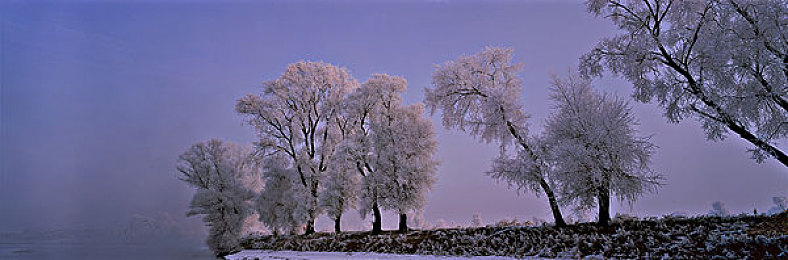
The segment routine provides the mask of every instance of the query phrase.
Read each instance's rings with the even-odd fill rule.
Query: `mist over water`
[[[36,230],[30,229],[17,232],[6,232],[0,233],[0,259],[213,259],[213,253],[206,247],[204,241],[205,233],[201,223],[177,222],[175,218],[165,214],[151,217],[140,215],[133,215],[125,226],[114,229],[100,228],[88,226],[78,226],[56,229],[42,229]]]
[[[0,259],[16,259],[20,260],[35,259],[60,259],[64,260],[93,259],[127,259],[131,260],[144,259],[190,259],[201,260],[216,259],[208,249],[178,244],[171,244],[165,243],[154,246],[150,245],[107,245],[99,244],[95,245],[71,244],[58,244],[37,243],[33,244],[0,244]]]

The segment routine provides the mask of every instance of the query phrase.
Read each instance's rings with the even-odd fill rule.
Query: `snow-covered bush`
[[[616,213],[615,217],[611,220],[614,222],[619,222],[636,221],[640,219],[636,216],[631,215],[623,213]]]
[[[724,203],[720,201],[716,201],[712,203],[712,209],[708,214],[712,216],[716,216],[725,217],[729,216],[730,214],[726,207]]]
[[[425,218],[423,214],[423,210],[419,210],[411,214],[411,217],[408,218],[409,224],[408,222],[408,226],[413,228],[420,229],[427,229],[431,228],[429,223]]]
[[[444,228],[448,228],[449,226],[449,225],[445,219],[440,218],[436,220],[433,226],[434,228],[439,229]]]
[[[666,217],[677,218],[687,218],[689,215],[689,213],[685,211],[676,211],[667,215]]]
[[[483,222],[482,219],[481,214],[477,212],[477,213],[474,214],[471,223],[472,227],[481,227],[483,226]]]
[[[524,226],[534,226],[534,222],[530,221],[519,221],[517,217],[510,219],[503,219],[496,222],[494,226],[499,227],[505,227]]]
[[[258,219],[260,219],[259,214],[256,210],[252,210],[247,216],[244,220],[242,231],[242,237],[254,236],[258,236],[262,234],[266,234],[270,233],[263,223]],[[251,206],[254,208],[254,205]]]
[[[788,198],[784,197],[773,197],[772,200],[775,205],[770,208],[767,213],[769,215],[773,215],[778,214],[784,212],[788,209]]]
[[[532,217],[532,219],[530,220],[533,224],[535,226],[539,226],[547,224],[547,220],[546,222],[544,219],[536,217]]]

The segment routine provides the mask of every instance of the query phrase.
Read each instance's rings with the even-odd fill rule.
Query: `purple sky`
[[[261,90],[261,81],[276,78],[287,64],[301,59],[320,60],[346,67],[361,81],[376,72],[406,77],[409,83],[405,102],[420,102],[435,64],[479,51],[489,44],[515,48],[515,61],[524,63],[524,102],[534,131],[539,131],[550,106],[547,96],[551,72],[564,75],[578,64],[578,57],[615,30],[607,21],[588,15],[580,1],[487,2],[483,4],[450,1],[360,2],[325,3],[283,2],[216,4],[87,3],[77,4],[40,4],[5,0],[0,8],[2,20],[1,119],[0,231],[77,226],[111,227],[124,223],[132,213],[152,215],[162,212],[183,216],[193,190],[176,179],[175,158],[191,144],[215,137],[238,142],[252,142],[253,132],[232,109],[236,98]],[[647,216],[683,211],[692,214],[707,213],[713,200],[723,201],[732,212],[766,211],[771,205],[771,196],[788,196],[788,171],[773,160],[757,165],[745,151],[748,146],[734,135],[720,143],[706,142],[698,123],[691,121],[668,125],[656,105],[633,103],[643,134],[654,134],[653,140],[659,147],[652,168],[666,176],[666,185],[656,194],[649,194],[633,205],[615,205],[612,211]],[[508,217],[550,219],[546,201],[529,193],[521,195],[483,175],[497,151],[494,145],[482,144],[462,133],[445,130],[434,115],[439,142],[439,180],[425,208],[425,219],[468,224],[477,211],[487,223]],[[628,97],[632,87],[624,81],[608,78],[595,81],[598,88]],[[383,227],[395,227],[396,220],[387,214]],[[321,229],[329,229],[326,221],[321,219]],[[351,218],[347,227],[360,226]]]

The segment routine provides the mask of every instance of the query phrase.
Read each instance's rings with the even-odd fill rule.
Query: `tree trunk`
[[[610,222],[610,196],[609,181],[609,177],[605,176],[602,184],[598,188],[598,201],[599,205],[598,220],[598,224],[601,226],[608,226]]]
[[[401,233],[404,233],[408,231],[407,222],[407,216],[405,213],[401,213],[399,216],[399,227],[398,231]]]
[[[382,223],[380,210],[376,198],[373,204],[373,218],[374,216],[373,223],[372,234],[380,234],[382,231],[381,225]]]
[[[341,219],[342,213],[338,214],[334,221],[334,230],[337,234],[341,233]]]
[[[785,166],[788,166],[788,156],[782,151],[778,148],[756,137],[755,135],[748,131],[743,127],[737,124],[732,120],[726,120],[725,124],[726,123],[729,129],[730,129],[737,134],[743,139],[751,143],[757,147],[765,151],[770,155],[781,163]]]
[[[600,194],[599,201],[599,207],[598,224],[601,226],[605,226],[609,225],[610,219],[609,212],[610,204],[609,195],[607,192],[603,194]]]
[[[316,215],[316,209],[313,208],[309,210],[309,218],[307,222],[307,226],[306,228],[305,235],[307,235],[315,233],[315,220],[317,216]],[[311,194],[315,201],[317,200],[318,196],[317,189],[318,191],[318,184],[316,181],[312,181],[311,184]]]
[[[544,191],[548,198],[552,213],[554,218],[555,224],[558,227],[565,227],[566,223],[563,218],[561,212],[554,194],[552,190],[546,181],[543,176],[540,180],[540,186]],[[527,143],[523,136],[520,135],[516,130],[513,123],[510,121],[506,121],[509,130],[511,135],[516,139],[523,149],[529,153],[530,157],[536,161],[540,161],[538,157]],[[538,170],[543,174],[542,169]]]
[[[544,191],[548,199],[554,219],[555,225],[558,227],[565,227],[566,223],[563,218],[559,207],[555,195],[552,190],[543,178],[540,182],[541,187]]]
[[[307,235],[315,233],[315,229],[314,222],[315,222],[314,218],[311,218],[311,219],[307,221],[307,227],[306,225],[305,235]]]

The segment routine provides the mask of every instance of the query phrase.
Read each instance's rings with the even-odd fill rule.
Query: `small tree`
[[[656,101],[664,110],[669,121],[676,123],[688,117],[693,117],[701,122],[709,140],[721,140],[731,131],[753,145],[752,158],[759,162],[771,157],[788,167],[788,156],[776,143],[788,136],[788,39],[788,4],[783,0],[746,1],[742,0],[706,0],[700,1],[654,0],[621,1],[617,0],[587,0],[589,12],[610,19],[623,33],[603,40],[590,52],[581,58],[581,70],[585,76],[601,76],[604,67],[634,84],[634,96],[641,102]]]
[[[483,226],[483,222],[482,219],[481,214],[477,212],[478,213],[474,213],[473,216],[471,224],[474,227],[481,227]]]
[[[787,210],[788,210],[788,198],[780,196],[776,196],[778,197],[773,197],[772,200],[775,205],[772,207],[767,211],[767,215],[772,215],[779,214]]]
[[[609,210],[611,197],[616,195],[619,200],[633,202],[645,192],[652,191],[658,187],[661,177],[650,169],[650,159],[655,147],[646,137],[640,137],[634,127],[637,123],[627,102],[618,98],[599,93],[591,88],[589,81],[570,76],[567,80],[554,78],[551,98],[555,103],[555,110],[549,118],[545,127],[544,146],[549,148],[551,163],[555,172],[554,176],[564,204],[576,204],[581,211],[597,205],[599,210],[598,219],[600,225],[607,225],[610,220]]]
[[[320,196],[321,205],[326,211],[327,215],[334,220],[334,229],[336,233],[341,232],[341,219],[343,214],[348,210],[356,207],[358,196],[361,175],[358,174],[352,154],[354,154],[353,147],[348,145],[350,142],[343,142],[337,148],[330,164],[328,174],[323,182],[325,187]]]
[[[725,217],[729,216],[730,214],[724,203],[720,201],[715,201],[712,205],[712,210],[708,214],[712,216]]]
[[[239,242],[243,226],[244,220],[248,213],[249,201],[253,196],[252,192],[245,187],[241,180],[243,176],[251,171],[248,150],[238,145],[232,144],[224,144],[219,140],[213,139],[203,143],[199,143],[192,146],[180,156],[177,168],[181,174],[181,180],[198,189],[190,204],[190,210],[186,216],[203,215],[203,221],[211,228],[206,243],[219,258],[239,249]]]
[[[303,225],[308,220],[301,215],[296,214],[296,210],[304,194],[303,187],[299,184],[293,169],[290,165],[289,159],[282,155],[273,154],[269,156],[264,160],[263,167],[263,179],[265,180],[266,186],[259,195],[255,204],[260,220],[275,236],[284,233],[296,234],[300,232]]]
[[[488,47],[486,50],[471,56],[464,56],[439,66],[433,73],[432,88],[425,89],[426,94],[425,102],[432,113],[442,109],[442,122],[445,127],[458,129],[477,137],[486,142],[497,142],[501,149],[501,157],[494,161],[492,170],[488,174],[494,178],[505,181],[519,190],[532,189],[538,193],[541,189],[547,197],[557,226],[565,226],[556,197],[550,184],[549,168],[539,150],[528,136],[526,123],[527,115],[523,112],[520,97],[522,90],[521,81],[517,75],[522,66],[518,64],[511,64],[512,49]],[[512,160],[504,150],[514,141],[517,158]],[[508,170],[520,167],[524,170]]]

